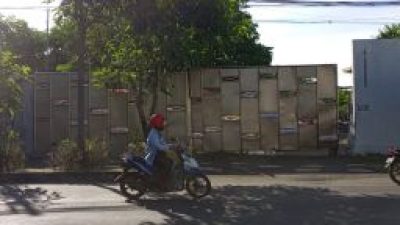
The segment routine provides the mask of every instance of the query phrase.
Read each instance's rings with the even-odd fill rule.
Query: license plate
[[[391,158],[387,158],[386,161],[386,167],[385,165],[386,169],[388,167],[394,162],[395,158],[396,157],[389,157]]]

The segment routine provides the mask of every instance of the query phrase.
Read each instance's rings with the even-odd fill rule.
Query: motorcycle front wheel
[[[145,193],[146,189],[146,185],[144,180],[142,177],[135,174],[127,174],[119,181],[120,189],[120,190],[122,194],[123,195],[129,199],[137,199],[139,198]]]
[[[211,189],[211,183],[207,176],[202,174],[191,176],[190,176],[186,178],[186,190],[190,196],[191,195],[194,198],[198,199],[206,196],[210,193]]]
[[[400,185],[400,160],[396,159],[390,166],[389,169],[389,173],[390,177],[392,180],[393,181],[399,185]]]

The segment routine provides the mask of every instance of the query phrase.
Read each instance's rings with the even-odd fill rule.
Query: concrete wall
[[[384,153],[389,145],[400,145],[400,47],[400,40],[357,40],[353,41],[354,57],[354,110],[353,129],[354,133],[352,142],[354,153]]]

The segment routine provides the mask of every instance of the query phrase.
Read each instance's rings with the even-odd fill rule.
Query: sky
[[[400,22],[400,6],[364,7],[309,7],[281,5],[270,5],[268,6],[253,6],[245,10],[252,15],[253,19],[258,25],[258,30],[260,34],[260,43],[268,46],[273,47],[273,65],[330,64],[338,64],[338,84],[341,86],[352,86],[353,79],[351,74],[346,74],[341,71],[344,68],[352,66],[352,39],[366,39],[375,38],[382,26],[391,22]],[[0,0],[0,14],[7,16],[14,15],[18,18],[26,20],[30,26],[40,30],[46,30],[46,10],[43,8],[36,8],[32,9],[31,6],[44,6],[43,0]],[[57,6],[61,0],[55,0],[50,6]],[[25,7],[30,9],[9,9],[14,8]],[[332,21],[328,24],[326,21]],[[54,23],[51,21],[50,26]]]

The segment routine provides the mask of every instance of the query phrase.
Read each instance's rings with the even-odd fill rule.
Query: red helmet
[[[161,114],[153,114],[150,118],[149,125],[151,128],[162,129],[164,128],[164,124],[165,120],[164,116]]]

